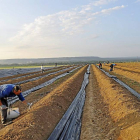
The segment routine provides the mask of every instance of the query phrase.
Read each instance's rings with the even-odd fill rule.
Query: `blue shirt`
[[[19,95],[15,95],[13,92],[13,88],[16,86],[12,84],[3,84],[5,85],[1,85],[0,88],[0,99],[3,98],[9,97],[13,97],[18,96],[21,101],[24,101],[25,99],[22,94],[21,92]]]

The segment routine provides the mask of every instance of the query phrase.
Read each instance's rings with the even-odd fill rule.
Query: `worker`
[[[116,64],[111,64],[110,67],[110,71],[113,71],[113,69]]]
[[[19,99],[20,100],[26,105],[29,107],[31,107],[32,103],[28,103],[26,102],[24,97],[23,96],[21,92],[21,86],[12,84],[3,84],[5,85],[0,85],[0,101],[1,117],[1,121],[4,126],[5,124],[9,123],[7,120],[7,110],[8,108],[7,97],[15,97],[17,95]]]
[[[99,68],[102,69],[102,63],[99,62]]]
[[[43,74],[44,70],[43,65],[41,65],[41,71]]]

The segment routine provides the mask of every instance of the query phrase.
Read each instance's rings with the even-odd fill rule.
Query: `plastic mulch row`
[[[80,136],[81,128],[81,118],[84,104],[85,100],[85,89],[89,81],[88,79],[89,75],[90,65],[87,69],[87,71],[84,76],[84,80],[82,84],[81,88],[77,95],[62,118],[57,125],[54,130],[51,134],[49,138],[46,140],[79,140]]]
[[[103,72],[107,75],[107,76],[111,78],[124,87],[128,90],[135,96],[140,99],[140,94],[126,84],[124,83],[115,76],[113,75],[111,75],[107,72],[102,69],[99,69]],[[99,68],[98,65],[97,68]]]
[[[40,76],[33,78],[22,81],[15,83],[13,84],[18,85],[25,83],[37,80],[41,78],[46,77],[50,75],[56,74],[56,73],[64,71],[70,69],[68,68],[61,70],[47,74],[46,75]]]
[[[19,74],[26,74],[28,75],[19,76],[21,77],[10,78],[11,81],[12,80],[17,79],[29,76],[34,75],[36,75],[34,73],[28,74],[30,71],[30,68],[28,72],[27,71],[27,70],[22,72],[22,73]],[[40,73],[41,72],[37,70],[39,69],[32,71],[31,72],[36,72]],[[9,80],[9,79],[4,79],[6,80],[1,80],[0,82],[4,82]],[[17,73],[15,73],[9,76],[17,75]],[[46,68],[48,70],[52,68]],[[0,74],[1,76],[1,72]]]
[[[69,72],[68,74],[67,72],[55,77],[48,81],[44,83],[30,89],[23,92],[22,93],[23,96],[25,97],[30,94],[30,93],[40,89],[48,85],[49,85],[58,79],[65,76],[79,68],[81,67],[78,67],[70,71]],[[8,104],[12,104],[19,100],[20,99],[16,96],[8,99]]]

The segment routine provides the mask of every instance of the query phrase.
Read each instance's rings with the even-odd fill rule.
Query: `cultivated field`
[[[124,82],[128,85],[135,90],[140,93],[140,62],[133,62],[129,63],[114,63],[117,64],[114,68],[115,69],[111,72],[110,73],[117,76],[120,80]],[[110,66],[109,68],[110,64],[105,64],[107,65],[103,65],[103,69],[104,69],[109,72]]]
[[[83,129],[84,131],[80,134],[82,135],[82,139],[104,139],[109,140],[107,139],[118,140],[132,140],[140,138],[140,133],[139,135],[140,129],[140,101],[128,91],[128,90],[121,86],[112,79],[107,76],[95,66],[93,64],[92,66],[93,76],[93,80],[92,80],[94,84],[93,90],[91,93],[91,87],[87,87],[88,90],[87,93],[91,94],[89,98],[89,102],[87,99],[84,112],[88,112],[90,111],[91,116],[86,117],[88,116],[87,115],[83,116]],[[89,132],[93,134],[91,135],[85,135]],[[92,110],[87,109],[86,107],[90,108],[91,109],[92,107]]]
[[[13,119],[13,123],[5,127],[0,124],[1,131],[0,132],[0,139],[15,139],[13,140],[20,139],[32,139],[36,140],[43,139],[47,139],[69,106],[73,100],[80,89],[83,79],[84,74],[87,70],[87,66],[66,66],[68,67],[63,67],[55,68],[47,70],[43,73],[40,72],[36,73],[33,72],[33,75],[28,76],[28,74],[24,75],[26,77],[18,78],[22,75],[16,75],[11,77],[16,79],[10,80],[9,81],[10,77],[7,78],[8,81],[2,82],[2,84],[7,83],[15,83],[22,81],[26,81],[27,79],[31,79],[34,77],[43,76],[43,77],[33,81],[26,82],[22,84],[21,85],[23,89],[23,92],[27,90],[43,83],[46,81],[48,81],[53,78],[65,73],[66,74],[64,77],[60,78],[51,84],[31,93],[31,94],[26,97],[26,101],[34,103],[30,111],[28,111],[26,106],[19,101],[15,103],[11,107],[19,106],[21,114],[21,116],[14,120]],[[58,71],[56,74],[54,74],[44,77],[49,73],[50,73],[54,72]],[[6,78],[1,78],[1,80],[6,80]],[[70,71],[75,70],[72,72]]]
[[[0,78],[0,84],[13,83],[20,83],[22,87],[24,93],[32,89],[30,94],[24,98],[29,102],[33,103],[32,109],[28,110],[26,106],[19,101],[15,102],[11,107],[19,107],[21,115],[17,118],[13,120],[13,123],[5,127],[0,124],[0,139],[13,140],[39,140],[48,139],[50,135],[64,114],[67,110],[79,91],[81,87],[88,65],[82,66],[75,65],[77,66],[65,66],[57,67],[46,69],[44,73],[37,71],[22,74],[18,74],[8,77]],[[86,88],[86,96],[84,108],[83,107],[82,122],[80,140],[136,140],[140,139],[140,100],[125,88],[108,76],[98,68],[94,65],[91,65],[90,70],[89,79],[89,83]],[[131,86],[139,93],[139,83],[138,79],[139,75],[139,67],[137,67],[139,64],[135,67],[135,72],[132,67],[130,62],[128,66],[127,63],[117,63],[114,70],[111,72],[109,72],[109,64],[103,65],[103,69],[113,75],[117,76],[121,80]],[[48,82],[51,84],[46,85],[39,87],[41,85],[46,82]],[[50,81],[56,78],[56,80],[51,83]],[[62,78],[58,76],[63,75]]]

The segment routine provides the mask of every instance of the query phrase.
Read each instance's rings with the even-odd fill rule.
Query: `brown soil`
[[[109,65],[105,65],[104,64],[103,69],[108,72],[112,75],[118,76],[116,77],[125,83],[133,89],[139,93],[140,93],[140,72],[136,71],[137,69],[131,69],[130,65],[128,65],[127,69],[125,68],[119,68],[118,69],[119,65],[118,63],[116,67],[115,65],[115,69],[111,72],[108,71]],[[133,71],[135,70],[135,72]]]
[[[85,105],[84,110],[82,125],[81,138],[81,140],[91,139],[112,140],[136,140],[140,139],[140,103],[138,99],[132,95],[129,91],[122,87],[117,83],[115,81],[108,77],[102,72],[99,69],[92,65],[93,74],[91,70],[90,81],[90,82],[87,88],[87,92]]]
[[[70,75],[71,77],[67,80],[61,84],[61,78],[59,82],[60,86],[55,89],[51,92],[44,88],[40,90],[36,91],[36,94],[27,96],[28,101],[34,100],[32,99],[33,95],[35,100],[36,98],[36,100],[30,111],[26,112],[23,108],[22,115],[13,121],[15,122],[1,129],[0,134],[0,139],[4,139],[9,140],[13,139],[14,140],[20,139],[24,140],[26,139],[31,140],[29,139],[37,140],[41,139],[39,140],[47,139],[61,118],[73,100],[80,89],[83,79],[84,73],[86,72],[87,66],[82,67],[77,73],[72,76],[72,74]],[[40,95],[40,93],[43,97],[43,98],[39,100],[38,95]],[[15,105],[21,104],[18,102]],[[43,92],[43,96],[42,93],[42,91]],[[37,96],[37,98],[34,97]],[[45,94],[48,93],[47,95]]]
[[[116,125],[111,118],[109,114],[108,105],[104,103],[103,97],[102,97],[100,92],[100,88],[97,81],[97,77],[94,72],[92,68],[90,69],[89,82],[89,83],[86,89],[86,99],[84,108],[83,113],[82,124],[81,135],[80,140],[114,140],[116,136],[116,134],[111,135],[113,134],[112,133],[117,126]]]
[[[56,68],[45,70],[44,73],[39,72],[41,71],[36,72],[32,72],[23,74],[20,74],[8,77],[1,78],[0,80],[8,80],[4,82],[0,82],[1,86],[3,84],[7,84],[11,83],[12,84],[22,81],[37,77],[41,76],[46,75],[49,73],[55,72],[65,68],[67,67],[58,67],[60,68]],[[21,76],[26,76],[24,77],[18,78],[20,77]],[[11,79],[13,78],[17,78],[18,79]]]
[[[112,79],[108,77],[101,71],[92,64],[90,71],[89,79],[89,83],[86,89],[86,97],[85,104],[83,112],[82,123],[81,135],[80,139],[83,140],[136,140],[140,139],[140,104],[139,100],[135,97],[127,90],[121,86]],[[26,99],[29,102],[33,102],[32,110],[28,110],[21,102],[16,102],[13,107],[19,106],[21,114],[17,119],[13,120],[13,124],[4,127],[0,124],[0,140],[40,140],[47,139],[73,100],[80,89],[83,79],[84,73],[86,72],[87,66],[86,66],[58,80],[52,84],[37,91],[27,96]],[[42,84],[42,79],[41,79],[34,83]],[[24,89],[28,89],[24,83],[23,85]],[[34,86],[35,84],[31,82],[29,85]],[[44,79],[46,81],[49,79]]]
[[[139,76],[140,78],[140,72],[135,72],[132,70],[128,70],[130,71],[123,69],[121,69],[116,67],[115,66],[114,71],[111,71],[120,75],[123,75],[125,77],[135,81],[140,82]],[[107,71],[108,66],[107,65],[103,67],[106,68]]]

